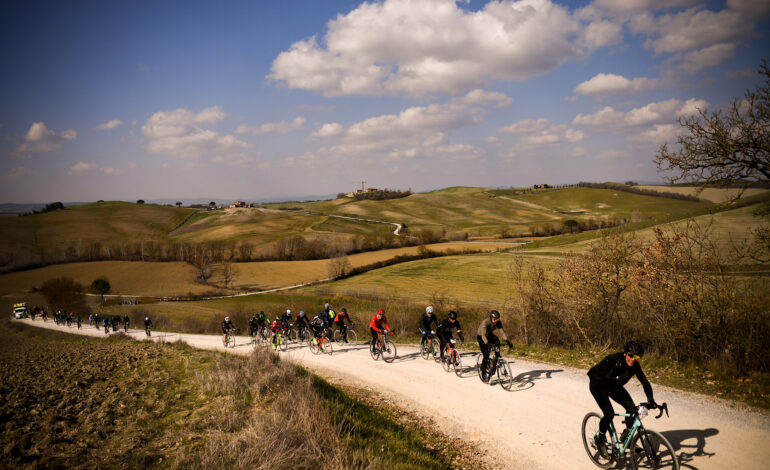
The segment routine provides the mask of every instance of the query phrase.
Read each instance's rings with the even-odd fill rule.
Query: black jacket
[[[450,336],[453,334],[453,330],[456,329],[459,337],[463,339],[461,327],[459,320],[455,320],[454,323],[450,322],[448,318],[441,321],[437,326],[437,331],[440,337],[443,337],[446,333],[446,336]]]
[[[634,375],[638,378],[642,385],[648,401],[653,401],[653,391],[650,384],[642,370],[638,360],[633,367],[629,367],[625,360],[625,353],[619,352],[607,356],[600,362],[589,370],[588,374],[591,384],[609,388],[616,388],[623,387]]]
[[[438,323],[435,315],[433,314],[429,316],[425,313],[423,313],[420,319],[420,328],[425,331],[429,332],[434,329],[430,328],[431,323]]]

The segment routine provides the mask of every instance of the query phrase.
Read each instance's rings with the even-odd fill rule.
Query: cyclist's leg
[[[492,334],[489,339],[489,350],[491,351],[495,349],[495,348],[500,349],[500,341],[498,337]],[[490,365],[490,371],[491,371],[490,375],[494,375],[497,368],[497,357],[496,355],[490,359],[492,362]]]
[[[483,356],[481,367],[482,367],[482,378],[488,378],[486,373],[487,367],[489,360],[489,350],[487,344],[485,343],[480,335],[477,335],[477,339],[481,352]]]
[[[371,346],[376,346],[377,338],[377,333],[374,329],[370,327],[370,331],[372,338]]]
[[[609,397],[611,398],[625,408],[626,413],[633,415],[636,411],[636,407],[630,395],[624,387],[619,387],[609,391]],[[625,423],[627,429],[633,427],[635,419],[632,415],[629,417],[625,418]]]
[[[447,336],[451,337],[451,334],[448,335],[445,333],[441,334],[439,334],[440,350],[440,359],[443,361],[445,358],[445,348],[449,340]]]
[[[602,412],[603,416],[601,420],[600,419],[599,429],[602,433],[606,433],[609,429],[609,426],[614,416],[614,410],[610,400],[609,391],[604,387],[591,383],[589,387],[590,392],[594,398]]]
[[[421,330],[421,339],[420,344],[423,345],[424,345],[427,339],[427,331]]]

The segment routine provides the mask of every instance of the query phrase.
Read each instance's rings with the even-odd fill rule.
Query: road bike
[[[457,376],[461,376],[463,369],[460,353],[456,349],[456,339],[452,338],[445,344],[444,351],[444,357],[442,361],[442,365],[445,371],[453,370]]]
[[[584,418],[582,424],[582,438],[585,449],[591,461],[600,468],[609,468],[619,462],[625,457],[633,470],[642,469],[666,469],[679,470],[679,463],[672,445],[662,434],[645,428],[642,423],[642,419],[648,415],[649,409],[659,409],[658,419],[665,413],[668,418],[668,408],[666,403],[659,405],[652,403],[640,403],[634,413],[615,413],[616,417],[634,417],[634,424],[624,439],[619,439],[613,422],[610,422],[610,440],[605,443],[603,449],[596,444],[596,437],[600,434],[599,425],[602,415],[595,412],[588,413]]]
[[[129,328],[129,323],[128,321],[124,321],[124,332],[127,333]]]
[[[486,374],[490,384],[493,384],[492,377],[496,373],[498,381],[505,390],[511,390],[513,383],[513,377],[510,364],[513,360],[508,361],[500,354],[500,344],[494,344],[491,349]],[[477,369],[479,377],[483,381],[482,370],[483,354],[477,355]]]
[[[223,344],[225,348],[229,347],[232,348],[235,346],[234,329],[230,328],[226,332],[223,337]]]
[[[440,347],[439,343],[435,337],[434,339],[435,331],[431,331],[427,336],[424,342],[421,342],[420,347],[420,352],[423,359],[427,360],[432,357],[434,361],[439,362],[440,360]]]
[[[343,324],[339,329],[334,331],[333,338],[334,342],[342,343],[343,342],[353,344],[357,344],[358,340],[357,333],[352,329]]]
[[[301,323],[296,323],[297,328],[296,337],[297,337],[299,341],[306,341],[307,338],[309,333],[308,330],[307,326],[305,322],[299,322]]]
[[[146,336],[150,337],[151,335],[151,326],[147,324],[145,328]]]
[[[373,344],[370,343],[370,353],[373,359],[377,360],[381,357],[385,363],[391,363],[395,359],[397,352],[395,344],[390,340],[387,339],[387,331],[383,330],[382,332],[378,332],[378,336],[376,342]]]

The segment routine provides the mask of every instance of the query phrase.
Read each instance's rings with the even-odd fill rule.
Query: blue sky
[[[372,186],[421,191],[455,185],[516,186],[545,182],[661,180],[651,159],[662,142],[674,142],[680,129],[675,118],[694,114],[698,108],[719,109],[760,82],[756,70],[769,51],[770,0],[697,1],[595,0],[591,2],[515,1],[388,0],[368,3],[344,1],[166,2],[4,2],[0,7],[0,78],[0,202],[32,202],[205,197],[256,200],[288,196],[328,194],[351,190],[362,177]]]

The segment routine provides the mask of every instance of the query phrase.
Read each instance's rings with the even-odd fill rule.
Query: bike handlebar
[[[666,401],[661,404],[645,402],[638,406],[643,406],[651,410],[654,409],[659,409],[659,414],[654,418],[658,419],[661,418],[665,411],[666,416],[670,418]]]

